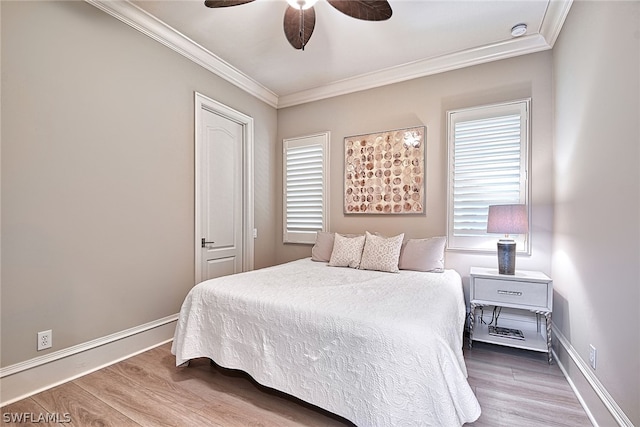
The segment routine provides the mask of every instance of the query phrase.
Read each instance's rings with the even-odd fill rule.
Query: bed
[[[452,270],[436,273],[403,270],[396,273],[334,267],[307,258],[276,266],[205,281],[192,288],[182,305],[172,347],[177,367],[194,358],[207,357],[223,367],[245,371],[261,384],[284,392],[346,418],[361,427],[406,426],[457,426],[476,420],[480,414],[480,407],[466,379],[467,374],[462,352],[462,337],[465,309],[460,275]]]

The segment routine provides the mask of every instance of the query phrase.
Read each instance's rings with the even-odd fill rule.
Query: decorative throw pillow
[[[329,262],[332,253],[334,242],[334,233],[318,231],[317,233],[316,240],[311,252],[311,259],[314,261]]]
[[[433,237],[422,239],[410,239],[403,245],[400,256],[399,267],[402,270],[412,270],[430,272],[444,272],[444,253],[446,242],[446,237]]]
[[[365,236],[350,237],[346,237],[336,233],[334,239],[334,244],[329,263],[330,266],[345,267],[357,268],[359,267],[362,255],[362,251],[365,243]]]
[[[373,234],[366,232],[366,238],[360,265],[359,269],[375,270],[387,272],[398,272],[399,268],[398,264],[404,233],[396,236],[387,238],[382,236]]]

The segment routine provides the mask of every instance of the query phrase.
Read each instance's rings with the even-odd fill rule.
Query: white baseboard
[[[100,369],[170,341],[173,339],[178,313],[161,319],[71,347],[54,352],[0,369],[0,406],[4,406]]]
[[[611,425],[615,423],[622,427],[634,427],[633,424],[589,367],[586,362],[582,359],[569,341],[556,326],[552,324],[553,337],[560,351],[554,351],[554,358],[557,362],[559,367],[565,376],[592,423],[596,427],[600,425]]]

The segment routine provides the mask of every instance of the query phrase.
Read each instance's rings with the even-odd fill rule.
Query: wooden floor
[[[44,423],[6,423],[9,417],[27,413],[34,417],[44,414],[57,414],[60,424],[50,423],[44,425],[81,426],[218,426],[230,427],[261,426],[354,426],[348,421],[282,394],[257,385],[244,374],[212,366],[207,359],[194,360],[188,368],[175,368],[175,358],[170,354],[170,344],[166,344],[106,368],[2,408],[3,425],[40,426]],[[544,354],[500,347],[474,342],[474,349],[465,351],[470,383],[482,407],[482,415],[476,422],[466,426],[519,426],[590,426],[591,424],[556,364],[548,365]]]

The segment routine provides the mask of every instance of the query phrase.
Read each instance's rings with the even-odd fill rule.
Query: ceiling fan
[[[313,6],[318,0],[286,0],[289,4],[285,12],[284,19],[284,30],[286,38],[294,48],[303,50],[310,38],[313,32],[315,24],[315,13]],[[369,21],[381,21],[389,19],[392,14],[392,10],[387,0],[325,0],[331,5],[342,13],[354,18]],[[205,6],[211,8],[215,8],[235,6],[252,2],[256,0],[205,0]]]

